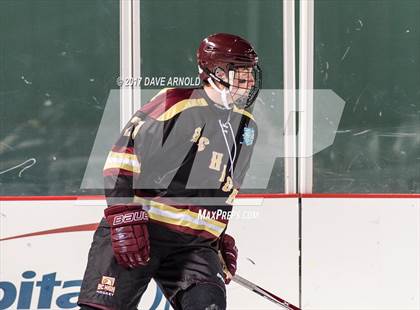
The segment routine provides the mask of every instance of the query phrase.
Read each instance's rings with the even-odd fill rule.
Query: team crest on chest
[[[242,135],[243,139],[242,138],[241,144],[246,144],[244,145],[248,146],[252,145],[254,140],[255,132],[254,128],[250,127],[245,127]]]

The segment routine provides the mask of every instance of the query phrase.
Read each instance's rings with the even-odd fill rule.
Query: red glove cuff
[[[107,221],[111,227],[117,227],[130,225],[144,223],[148,223],[149,219],[147,212],[143,210],[140,205],[115,205],[105,209],[104,212]]]

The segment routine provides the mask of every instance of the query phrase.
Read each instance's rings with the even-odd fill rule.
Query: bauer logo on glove
[[[136,212],[132,212],[115,216],[113,221],[113,225],[118,225],[126,223],[130,223],[138,221],[148,221],[148,216],[146,212],[142,211],[134,211]]]

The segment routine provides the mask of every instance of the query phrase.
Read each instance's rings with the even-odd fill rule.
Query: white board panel
[[[302,307],[306,310],[366,310],[370,309],[375,310],[420,310],[420,305],[420,199],[375,199],[371,198],[359,199],[339,198],[335,199],[309,198],[303,199],[302,222]]]

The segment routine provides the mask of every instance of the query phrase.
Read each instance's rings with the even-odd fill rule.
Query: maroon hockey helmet
[[[250,43],[244,39],[235,35],[224,33],[217,33],[204,38],[197,51],[197,60],[200,78],[206,84],[209,78],[220,83],[229,89],[232,85],[231,78],[227,81],[222,79],[217,76],[216,71],[222,69],[227,77],[231,77],[235,74],[235,69],[240,68],[253,68],[252,72],[254,80],[254,84],[250,89],[248,96],[239,102],[234,102],[242,107],[248,107],[255,101],[262,84],[262,76],[261,71],[258,65],[258,57],[254,49]]]

